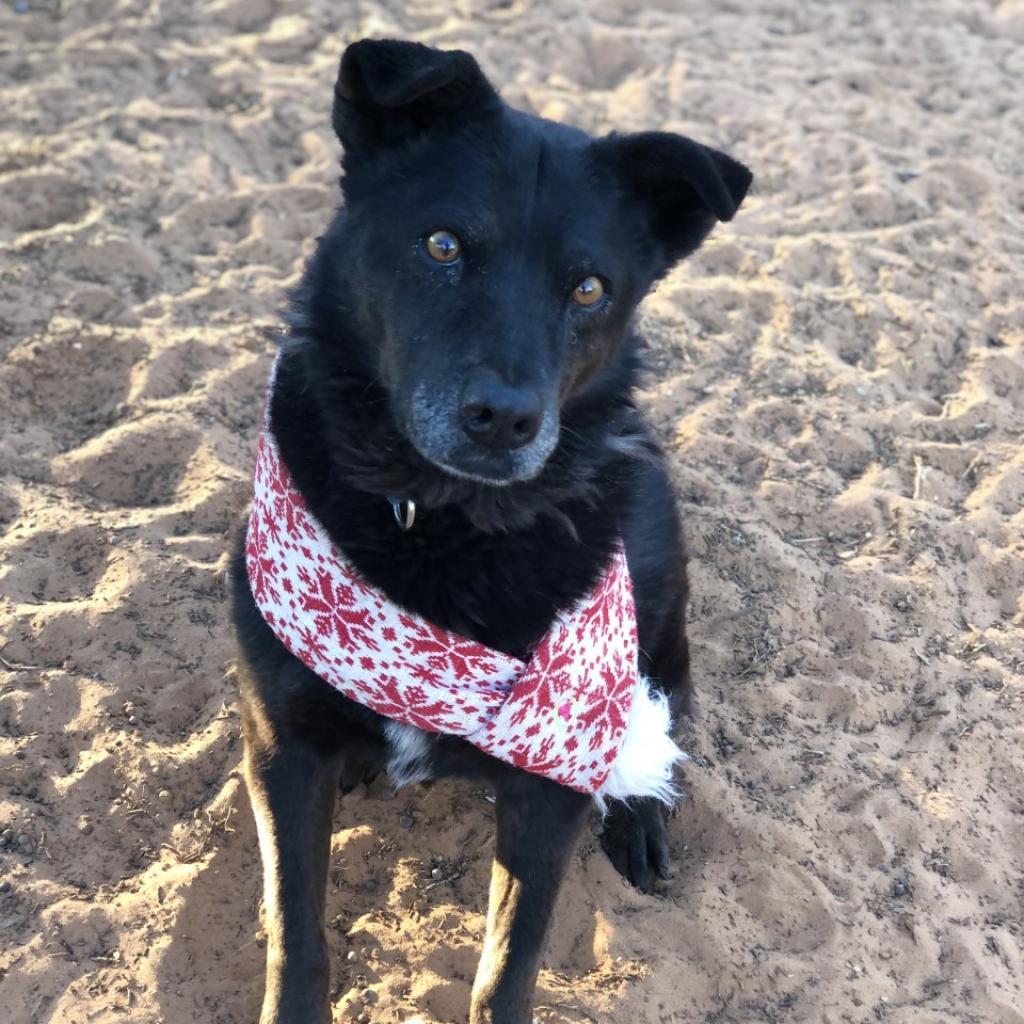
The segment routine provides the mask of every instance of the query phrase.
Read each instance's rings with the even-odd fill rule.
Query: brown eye
[[[426,241],[426,249],[431,258],[442,264],[450,264],[455,262],[461,254],[461,244],[454,234],[445,230],[440,230],[431,234]]]
[[[598,276],[590,275],[579,282],[573,292],[573,301],[578,305],[585,307],[591,307],[598,303],[604,296],[604,285]]]

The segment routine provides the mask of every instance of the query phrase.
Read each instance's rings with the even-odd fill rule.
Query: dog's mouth
[[[455,478],[493,487],[507,487],[524,478],[516,476],[513,472],[500,470],[496,467],[487,467],[473,468],[465,463],[458,465],[448,462],[428,458],[432,465]]]
[[[492,456],[478,457],[471,453],[472,457],[464,457],[457,461],[432,458],[421,451],[419,452],[435,467],[456,478],[487,486],[505,487],[534,478],[540,471],[543,464],[533,471],[524,472],[522,468],[516,467],[514,458],[510,456],[503,459],[497,459]]]
[[[455,478],[493,487],[505,487],[534,479],[541,473],[555,445],[546,438],[539,437],[528,446],[520,449],[499,451],[485,450],[468,442],[455,445],[435,444],[429,439],[413,435],[409,439],[420,455],[439,470]]]

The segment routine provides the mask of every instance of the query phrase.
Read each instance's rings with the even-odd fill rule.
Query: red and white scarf
[[[638,671],[637,630],[630,575],[620,546],[590,596],[557,617],[527,663],[435,625],[401,608],[362,578],[335,546],[293,482],[268,424],[264,426],[259,443],[245,555],[251,590],[264,619],[291,654],[344,695],[393,720],[425,731],[461,736],[491,756],[593,796],[603,810],[607,799],[652,796],[669,803],[674,799],[673,767],[686,758],[670,737],[671,722],[666,697],[651,688]]]

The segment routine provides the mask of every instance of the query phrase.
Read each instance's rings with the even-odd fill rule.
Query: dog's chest
[[[450,531],[427,523],[418,537],[395,536],[387,545],[351,549],[351,559],[362,574],[391,599],[442,629],[453,631],[513,657],[525,658],[546,633],[557,614],[584,597],[593,586],[612,549],[593,552],[576,547],[568,552],[562,550],[561,538],[547,534],[466,536],[466,530]]]

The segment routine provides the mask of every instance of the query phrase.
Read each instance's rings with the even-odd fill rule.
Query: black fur
[[[632,401],[641,343],[631,327],[634,309],[654,281],[700,244],[716,221],[732,218],[750,183],[750,172],[728,157],[677,136],[655,133],[592,140],[582,132],[507,109],[469,55],[404,43],[362,41],[345,51],[336,88],[333,124],[344,146],[344,205],[320,241],[292,303],[271,410],[272,427],[298,488],[336,543],[369,580],[396,601],[439,625],[524,658],[561,610],[589,591],[621,536],[634,580],[643,670],[670,693],[677,711],[685,708],[688,690],[685,559],[672,491],[658,450]],[[333,795],[381,772],[389,756],[381,719],[317,679],[279,645],[252,602],[242,558],[243,535],[236,554],[234,614],[240,642],[247,775],[256,813],[266,821],[264,859],[271,908],[264,1024],[329,1021],[327,966],[321,918]],[[475,775],[496,787],[498,828],[491,920],[471,1012],[472,1023],[528,1024],[548,916],[587,801],[580,795],[491,759],[459,738],[439,738],[429,756],[433,775]],[[535,399],[545,418],[540,437],[516,451],[481,450],[461,429],[465,388],[483,369]],[[668,849],[661,809],[641,801],[612,810],[605,843],[618,869],[644,890],[668,870]],[[424,237],[443,228],[460,236],[464,250],[455,265],[439,265],[423,250]],[[600,275],[607,295],[595,308],[580,308],[570,298],[578,280]],[[415,500],[418,515],[412,531],[397,529],[388,497]]]

